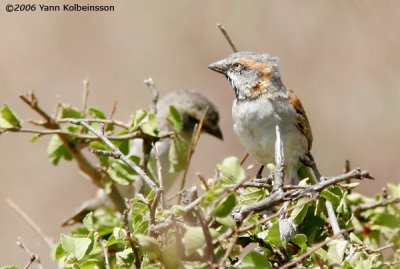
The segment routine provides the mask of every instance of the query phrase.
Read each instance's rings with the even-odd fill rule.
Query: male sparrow
[[[297,96],[282,83],[278,65],[278,58],[265,54],[250,52],[237,52],[222,60],[209,65],[209,68],[217,72],[224,74],[231,83],[235,93],[235,98],[233,102],[232,113],[234,125],[233,129],[247,152],[263,165],[274,162],[274,145],[276,138],[275,126],[279,126],[284,148],[284,172],[291,184],[297,184],[299,180],[297,172],[301,165],[301,159],[310,151],[312,143],[312,133],[308,119],[301,103]]]

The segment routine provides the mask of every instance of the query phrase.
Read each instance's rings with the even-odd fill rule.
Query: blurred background
[[[229,83],[221,76],[207,69],[208,64],[231,54],[231,49],[215,25],[220,22],[226,27],[238,49],[269,53],[279,57],[284,83],[299,95],[308,114],[314,133],[313,152],[323,174],[328,176],[342,173],[346,158],[350,160],[352,167],[357,166],[369,170],[376,180],[363,182],[357,190],[366,194],[377,193],[388,182],[400,182],[398,176],[400,141],[400,68],[399,1],[318,1],[200,1],[78,1],[82,3],[115,5],[115,12],[23,12],[7,13],[4,8],[8,2],[22,3],[10,0],[0,3],[0,104],[6,103],[23,119],[39,119],[17,96],[34,89],[42,106],[51,113],[58,99],[80,108],[82,101],[82,81],[88,76],[90,80],[89,105],[98,107],[109,113],[114,100],[118,100],[117,120],[128,121],[132,111],[147,107],[150,99],[148,89],[142,81],[151,76],[162,94],[178,89],[195,89],[205,94],[219,108],[224,136],[223,142],[206,135],[202,136],[188,176],[193,180],[197,171],[209,178],[214,174],[216,164],[229,155],[242,157],[244,152],[232,131],[231,110],[233,92]],[[23,267],[28,260],[28,255],[14,244],[18,236],[34,252],[40,254],[44,268],[56,268],[56,263],[51,260],[48,247],[8,205],[4,199],[10,198],[22,208],[46,235],[57,241],[60,233],[69,233],[59,225],[83,201],[93,196],[97,189],[80,175],[75,163],[62,161],[57,168],[49,163],[46,153],[48,138],[42,138],[36,143],[30,143],[30,134],[5,134],[0,136],[0,265],[13,264]],[[64,0],[56,2],[61,5],[75,2]],[[55,4],[41,1],[34,4]]]

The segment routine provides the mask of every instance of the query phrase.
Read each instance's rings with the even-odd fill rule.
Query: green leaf
[[[241,167],[239,159],[236,157],[229,157],[225,159],[224,159],[222,163],[217,165],[218,170],[226,177],[233,181],[235,183],[237,183],[241,181],[245,178],[245,173],[243,168]]]
[[[225,193],[225,189],[219,185],[215,187],[206,192],[206,193],[201,199],[201,205],[204,207],[208,207],[210,206],[219,198]]]
[[[87,109],[87,113],[94,118],[102,119],[106,119],[106,116],[104,112],[99,109],[95,107],[90,107]]]
[[[35,135],[31,138],[30,142],[32,142],[33,143],[38,141],[41,136],[39,135]]]
[[[348,241],[341,239],[337,239],[339,240],[333,240],[330,242],[328,244],[329,249],[328,250],[328,260],[330,265],[341,264],[342,264],[343,259],[345,251],[349,243]]]
[[[0,111],[0,128],[4,129],[13,128],[21,128],[21,122],[18,118],[10,109],[7,105],[3,105],[2,109]]]
[[[79,109],[72,107],[68,105],[64,105],[61,114],[61,118],[82,118],[82,114]]]
[[[148,120],[140,125],[140,129],[144,132],[143,133],[147,134],[151,136],[157,136],[158,131],[158,127],[157,120],[155,114],[151,113],[148,113],[147,118]]]
[[[66,253],[63,248],[62,249],[61,243],[59,243],[52,249],[52,253],[51,253],[54,260],[59,260],[66,255]]]
[[[94,229],[94,223],[93,216],[93,212],[88,213],[84,218],[83,221],[82,221],[84,225],[89,231],[93,231]]]
[[[218,217],[216,217],[216,220],[223,225],[227,226],[228,227],[234,227],[236,224],[235,220],[230,216],[229,215],[227,216],[222,218]]]
[[[19,267],[11,265],[6,265],[8,266],[1,266],[0,269],[19,269]]]
[[[167,246],[162,250],[162,258],[161,260],[166,269],[171,269],[180,268],[180,261],[178,255],[176,251],[176,246],[175,244],[171,244]]]
[[[238,197],[240,201],[240,205],[249,205],[253,204],[261,199],[265,196],[265,192],[263,189],[250,187],[244,190],[239,197]]]
[[[101,268],[100,266],[99,268],[100,262],[98,259],[95,259],[91,258],[93,259],[88,259],[84,261],[79,264],[79,269],[86,269]]]
[[[267,241],[268,241],[273,245],[278,246],[276,247],[281,247],[283,246],[280,235],[279,223],[278,219],[275,219],[270,229],[268,229],[267,236]]]
[[[205,245],[205,240],[202,228],[200,227],[190,227],[187,231],[185,235],[183,240],[184,240],[185,251],[187,255],[190,255],[194,253],[199,249],[203,248]]]
[[[108,172],[112,180],[116,182],[121,185],[127,185],[131,182],[135,180],[136,171],[135,173],[131,168],[121,161],[112,159],[114,160],[111,160],[111,164],[108,170]]]
[[[240,268],[259,269],[267,269],[272,268],[271,264],[268,262],[267,258],[263,256],[263,255],[256,251],[250,251],[244,256],[240,265]]]
[[[390,215],[392,214],[383,213],[379,213],[376,218],[374,222],[375,226],[376,225],[382,226],[394,229],[399,227],[400,219],[398,216]]]
[[[318,255],[323,261],[325,263],[326,263],[328,259],[328,255],[326,251],[324,249],[320,248],[321,249],[318,249],[314,251],[314,255]]]
[[[232,209],[236,206],[237,202],[236,199],[236,195],[233,193],[232,193],[222,201],[216,208],[214,212],[214,216],[222,218],[227,216],[231,213]]]
[[[300,247],[303,251],[307,250],[308,246],[307,245],[307,236],[304,234],[296,234],[292,239],[293,243]]]
[[[115,258],[116,256],[116,265],[118,266],[114,267],[118,269],[126,268],[130,268],[132,267],[133,257],[133,253],[131,248],[127,248],[124,250],[116,253]],[[102,268],[101,266],[100,268]]]
[[[321,192],[321,196],[325,198],[327,200],[331,202],[335,209],[336,208],[339,206],[340,202],[340,201],[343,197],[343,195],[340,190],[339,188],[327,188],[329,189],[325,189]]]
[[[85,255],[88,250],[90,245],[91,245],[91,240],[87,238],[85,238],[73,237],[61,234],[61,240],[60,238],[61,245],[64,250],[67,254],[71,255],[77,259],[77,260],[81,260]]]
[[[135,111],[131,116],[131,127],[136,127],[144,121],[147,115],[147,112],[143,110],[137,110],[139,111]]]
[[[61,158],[63,158],[67,160],[71,160],[73,158],[72,157],[66,148],[58,135],[53,135],[50,140],[47,150],[48,158],[49,158],[51,163],[55,165],[57,165]]]
[[[296,208],[292,211],[291,216],[292,219],[294,224],[298,225],[302,223],[304,219],[307,214],[309,206],[309,204],[306,204],[306,205]],[[303,203],[309,200],[309,198],[308,197],[304,197],[298,200],[297,204],[299,204]]]
[[[173,173],[181,171],[187,167],[188,157],[189,143],[183,138],[178,136],[171,141],[171,145],[169,151],[169,159],[170,163],[169,172]]]
[[[138,234],[136,237],[140,246],[142,246],[146,252],[146,254],[150,255],[153,259],[156,259],[161,256],[161,248],[159,244],[155,238],[149,236]]]
[[[181,115],[177,109],[173,106],[171,104],[170,108],[170,112],[168,116],[167,115],[167,120],[174,130],[179,133],[180,132],[182,131],[184,125],[182,116]]]

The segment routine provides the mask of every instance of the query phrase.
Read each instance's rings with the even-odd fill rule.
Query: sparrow
[[[233,130],[248,153],[262,165],[275,162],[274,154],[274,145],[276,138],[275,127],[279,126],[284,149],[284,173],[291,184],[299,184],[298,171],[302,164],[301,160],[308,154],[311,148],[313,139],[310,125],[306,114],[301,102],[294,92],[286,87],[283,83],[280,75],[277,57],[273,57],[268,54],[251,52],[236,52],[226,58],[209,65],[210,69],[224,75],[230,82],[235,94],[232,108]]]
[[[181,115],[183,122],[183,127],[179,135],[190,144],[193,133],[195,127],[200,121],[206,112],[202,127],[201,132],[209,134],[221,140],[224,138],[219,123],[219,115],[217,107],[207,98],[198,92],[193,90],[177,90],[169,93],[159,100],[156,107],[157,112],[156,116],[159,132],[159,137],[173,130],[172,129],[167,119],[170,112],[170,106],[174,106]],[[171,138],[167,138],[157,142],[155,145],[157,148],[162,169],[161,169],[165,192],[170,190],[179,177],[181,171],[170,172],[169,152],[171,145]],[[99,189],[94,198],[86,201],[76,210],[74,215],[65,221],[61,226],[68,226],[81,221],[90,212],[102,207],[112,205],[112,204],[104,190]],[[128,185],[116,185],[122,196],[129,198],[133,198],[141,189],[144,182],[140,179]],[[143,159],[143,140],[139,139],[134,139],[130,141],[130,149],[129,156],[135,155]],[[154,158],[155,154],[154,148],[150,153],[150,158]],[[155,164],[152,169],[156,171]]]
[[[170,106],[174,106],[181,115],[183,122],[183,127],[179,135],[190,144],[195,126],[199,123],[205,112],[207,111],[203,122],[201,131],[217,138],[223,140],[222,132],[219,123],[219,115],[217,107],[208,99],[203,95],[196,91],[192,90],[177,90],[169,93],[159,100],[156,107],[157,112],[156,116],[159,130],[159,136],[162,136],[172,131],[171,126],[167,119],[167,117],[170,112]],[[169,154],[171,143],[171,139],[163,139],[155,144],[159,156],[164,187],[167,192],[174,184],[180,173],[186,167],[181,167],[180,171],[169,172],[170,165]],[[142,157],[143,152],[142,148],[143,144],[141,139],[135,139],[130,142],[130,151],[129,155],[133,155]],[[141,189],[142,180],[139,179],[135,184],[136,191]],[[151,152],[152,157],[156,156],[154,148]],[[123,190],[127,197],[132,197],[132,195]],[[153,165],[153,171],[156,171],[157,167]]]

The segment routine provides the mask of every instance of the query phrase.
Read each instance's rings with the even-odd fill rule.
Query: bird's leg
[[[262,164],[258,171],[256,175],[256,179],[261,179],[262,177],[262,173],[264,168],[264,164],[263,166]]]

